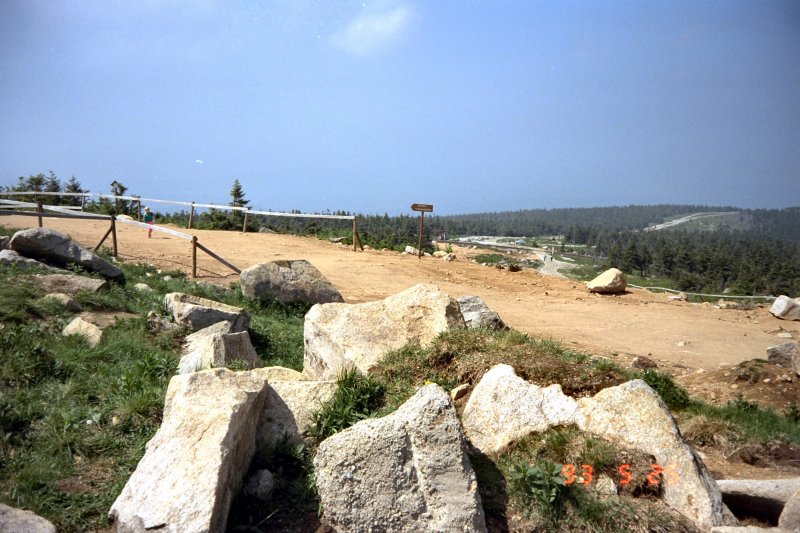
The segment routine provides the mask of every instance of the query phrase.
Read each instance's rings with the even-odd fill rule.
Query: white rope
[[[682,293],[688,295],[715,298],[751,299],[758,299],[775,300],[775,296],[751,296],[729,295],[731,294],[723,295],[706,294],[700,293],[695,293],[660,287],[645,287],[629,284],[630,287],[649,290],[660,290],[677,294]]]

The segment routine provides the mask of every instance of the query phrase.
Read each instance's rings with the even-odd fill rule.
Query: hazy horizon
[[[593,3],[581,1],[435,2],[396,0],[330,2],[311,0],[225,3],[208,0],[187,3],[53,0],[10,0],[0,3],[0,74],[5,82],[0,97],[0,185],[13,185],[18,177],[53,170],[64,182],[73,174],[87,190],[108,193],[112,179],[124,183],[132,194],[170,200],[227,203],[233,180],[238,178],[255,209],[402,214],[415,202],[431,203],[439,215],[539,209],[679,204],[775,209],[800,206],[800,3],[793,1],[702,1]]]

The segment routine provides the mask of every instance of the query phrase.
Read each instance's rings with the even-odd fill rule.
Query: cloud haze
[[[333,35],[333,43],[341,49],[357,55],[370,55],[385,49],[399,41],[407,32],[415,16],[415,12],[412,6],[404,3],[390,2],[380,2],[372,6],[364,6],[362,12],[343,29]]]

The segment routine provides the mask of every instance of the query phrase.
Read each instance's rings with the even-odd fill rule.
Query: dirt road
[[[198,236],[199,242],[241,268],[276,259],[307,259],[323,272],[341,292],[347,302],[361,302],[383,298],[421,282],[434,283],[455,297],[467,294],[479,295],[514,328],[538,336],[553,338],[574,348],[624,361],[635,355],[647,355],[666,367],[713,370],[756,357],[765,357],[766,347],[790,340],[775,335],[782,331],[790,332],[796,340],[800,337],[800,322],[787,322],[773,318],[763,306],[748,310],[721,310],[711,306],[672,301],[667,296],[637,289],[621,296],[601,296],[589,294],[581,283],[549,276],[530,270],[515,273],[472,263],[465,259],[481,251],[456,246],[457,261],[449,263],[441,260],[373,250],[355,252],[349,247],[312,238],[267,234],[193,230],[180,230]],[[190,241],[155,232],[149,240],[146,231],[139,228],[118,224],[119,253],[123,260],[152,263],[166,269],[179,269],[189,273],[191,266]],[[45,219],[45,226],[64,231],[84,245],[95,246],[109,226],[104,222]],[[221,264],[198,251],[201,279],[223,284],[236,280],[237,276]],[[0,223],[8,227],[30,227],[35,224],[35,217],[0,217]]]

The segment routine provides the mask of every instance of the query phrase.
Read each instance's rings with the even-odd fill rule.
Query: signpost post
[[[429,204],[423,204],[415,203],[411,205],[411,210],[420,212],[419,233],[418,258],[421,258],[423,253],[422,250],[422,245],[424,229],[424,212],[433,212],[433,205]]]

